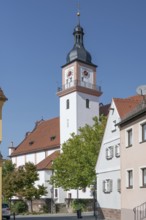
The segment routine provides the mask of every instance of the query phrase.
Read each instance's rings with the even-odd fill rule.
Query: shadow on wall
[[[99,205],[98,201],[96,201],[96,208],[97,206],[96,211],[96,216],[100,219],[104,219],[104,215],[101,207],[100,208],[100,203]]]

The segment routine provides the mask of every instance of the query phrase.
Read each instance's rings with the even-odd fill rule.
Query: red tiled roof
[[[60,154],[60,151],[56,151],[50,155],[43,160],[39,163],[37,165],[37,170],[38,170],[52,169],[52,161],[56,159]]]
[[[38,122],[36,122],[36,126],[35,127],[32,131],[27,133],[25,138],[24,139],[15,149],[10,156],[14,156],[31,153],[39,151],[51,149],[60,147],[60,130],[59,117],[48,120],[42,120]]]
[[[118,111],[121,118],[125,117],[128,113],[135,109],[137,105],[139,105],[143,99],[143,97],[139,95],[137,95],[135,96],[130,97],[123,99],[119,98],[115,98],[113,99],[117,108]]]

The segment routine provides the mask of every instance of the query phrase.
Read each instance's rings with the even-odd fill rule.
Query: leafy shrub
[[[13,213],[16,212],[14,213],[19,214],[22,213],[20,214],[27,212],[28,211],[28,207],[26,203],[27,202],[21,201],[17,201],[12,205],[11,209]]]
[[[73,200],[71,205],[74,211],[81,210],[83,210],[81,211],[85,210],[86,206],[86,201],[82,199],[75,199],[77,200]]]

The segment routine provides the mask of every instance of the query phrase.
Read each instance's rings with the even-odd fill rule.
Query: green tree
[[[3,196],[8,200],[12,198],[13,196],[17,196],[20,199],[29,200],[31,203],[31,211],[33,211],[32,208],[32,200],[36,198],[37,199],[39,199],[41,196],[46,195],[47,191],[45,186],[44,188],[44,185],[40,185],[36,186],[35,183],[38,179],[39,181],[38,171],[37,173],[36,166],[32,163],[27,163],[23,166],[21,166],[17,168],[15,168],[15,165],[10,161],[6,161],[3,165]]]
[[[53,163],[54,174],[51,179],[51,183],[58,187],[62,187],[66,190],[73,189],[82,189],[92,184],[95,178],[95,167],[99,152],[104,132],[106,123],[106,117],[102,116],[100,116],[100,118],[95,117],[93,118],[94,122],[93,126],[86,125],[82,128],[79,129],[79,135],[72,134],[70,139],[65,143],[63,144],[62,148],[62,152],[61,154]]]
[[[38,173],[36,169],[36,167],[33,163],[29,162],[30,163],[26,163],[25,166],[20,166],[18,169],[18,174],[20,179],[21,185],[22,183],[21,187],[17,191],[17,196],[25,199],[30,201],[30,211],[33,212],[32,203],[33,199],[38,199],[42,196],[47,194],[47,191],[45,186],[43,185],[39,185],[35,186],[35,183],[38,179],[39,181]]]
[[[3,162],[2,177],[2,189],[4,200],[8,201],[8,200],[12,198],[12,196],[14,196],[15,192],[14,194],[15,190],[15,187],[13,183],[13,179],[14,175],[13,177],[15,170],[15,164],[13,164],[11,160],[6,160]]]

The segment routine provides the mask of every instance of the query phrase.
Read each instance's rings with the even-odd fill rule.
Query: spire
[[[79,26],[80,24],[80,4],[78,0],[77,12],[78,24]]]
[[[78,19],[78,23],[76,27],[75,26],[73,34],[74,36],[74,45],[72,49],[68,54],[66,59],[67,63],[69,63],[75,60],[79,60],[87,63],[91,63],[91,59],[92,59],[90,54],[84,47],[84,43],[83,39],[84,33],[83,29],[80,25],[80,16],[79,7],[78,10],[77,15]]]

